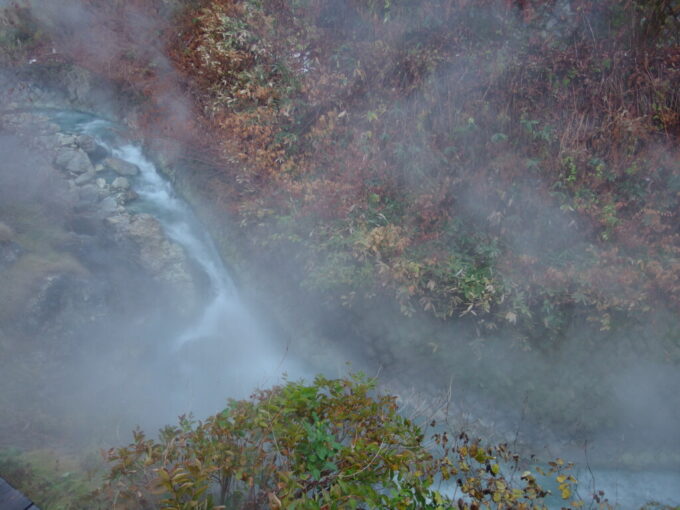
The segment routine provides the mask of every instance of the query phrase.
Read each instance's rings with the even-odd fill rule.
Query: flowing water
[[[160,175],[156,166],[144,153],[141,147],[125,139],[115,124],[78,112],[61,112],[54,117],[65,131],[90,135],[112,155],[139,168],[139,175],[128,179],[138,198],[127,207],[131,212],[151,214],[160,222],[167,237],[181,247],[207,283],[203,291],[206,295],[197,313],[170,338],[164,339],[166,356],[158,370],[166,370],[165,365],[173,365],[179,378],[172,383],[171,407],[174,415],[189,412],[201,417],[216,412],[223,406],[226,397],[245,398],[256,388],[270,386],[280,381],[283,374],[299,377],[302,373],[298,365],[287,356],[287,349],[271,332],[264,330],[260,323],[244,305],[229,273],[220,257],[212,240],[185,201],[178,196],[169,181]]]

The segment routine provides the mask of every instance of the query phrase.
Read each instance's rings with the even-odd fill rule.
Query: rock
[[[125,212],[114,215],[108,217],[105,221],[108,225],[112,227],[119,233],[125,231],[129,226],[131,215]]]
[[[78,147],[79,147],[89,156],[91,160],[96,161],[103,159],[107,156],[108,153],[106,149],[98,144],[97,144],[95,139],[88,135],[82,134],[77,136],[75,141]]]
[[[103,199],[99,206],[100,210],[103,215],[109,215],[114,213],[118,211],[118,204],[115,198],[109,196]]]
[[[88,206],[95,204],[99,201],[100,196],[98,187],[92,184],[88,184],[81,187],[78,191],[78,196],[80,204]]]
[[[106,170],[106,168],[100,163],[99,163],[94,166],[95,172],[99,173]]]
[[[85,184],[88,183],[94,179],[96,175],[94,171],[94,170],[81,175],[74,180],[75,184],[80,186]]]
[[[89,154],[93,152],[97,149],[97,145],[95,140],[92,136],[81,134],[76,137],[76,143],[85,153]]]
[[[102,163],[105,169],[113,171],[119,175],[128,177],[135,176],[139,173],[139,169],[137,166],[112,156],[103,159]]]
[[[81,149],[73,148],[65,148],[60,150],[55,158],[54,163],[56,167],[74,174],[83,174],[89,172],[94,172],[94,168],[88,157]]]
[[[70,146],[75,146],[76,142],[76,136],[60,133],[54,134],[54,140],[56,144],[63,147]]]
[[[67,226],[70,230],[72,232],[78,235],[92,236],[96,236],[101,228],[101,220],[90,214],[83,214],[79,215],[75,215],[67,222]]]
[[[113,189],[122,190],[126,190],[130,188],[130,184],[127,178],[123,177],[118,177],[113,180],[111,186]]]
[[[107,190],[105,189],[109,186],[104,178],[97,178],[95,182],[96,186],[101,190]]]
[[[73,66],[66,75],[64,79],[65,84],[69,98],[73,102],[86,101],[91,91],[92,85],[91,81],[92,77],[90,73],[84,69],[76,66]]]
[[[178,245],[170,241],[166,238],[161,225],[157,219],[148,214],[131,215],[127,214],[117,214],[106,219],[107,223],[115,229],[119,239],[131,239],[139,249],[139,260],[142,266],[155,276],[157,280],[187,288],[191,288],[192,282],[187,259],[183,249]]]
[[[129,189],[118,193],[115,196],[117,203],[121,206],[123,206],[134,200],[135,200],[139,197],[133,190]]]

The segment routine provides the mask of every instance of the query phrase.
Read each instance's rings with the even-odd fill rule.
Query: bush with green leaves
[[[362,376],[334,380],[319,376],[310,384],[292,382],[256,393],[249,400],[231,401],[223,411],[200,423],[181,416],[179,425],[164,428],[157,439],[150,439],[140,430],[134,431],[134,441],[128,446],[111,450],[106,454],[112,466],[105,485],[95,495],[101,508],[160,508],[168,510],[209,509],[349,509],[544,508],[544,499],[549,493],[540,486],[535,475],[528,471],[519,473],[520,458],[503,445],[488,447],[462,433],[452,436],[443,432],[424,434],[421,428],[400,414],[395,397],[378,395],[374,383]],[[571,501],[575,479],[563,471],[570,467],[558,460],[549,474],[556,475],[561,498],[570,506],[581,506],[581,500]]]

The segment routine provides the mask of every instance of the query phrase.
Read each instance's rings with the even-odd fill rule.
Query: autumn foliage
[[[680,55],[677,1],[492,1],[430,0],[423,2],[362,0],[206,0],[184,3],[171,23],[155,26],[153,41],[136,33],[130,19],[156,20],[168,11],[163,1],[105,2],[90,0],[84,4],[110,21],[95,29],[117,49],[102,59],[96,49],[63,39],[72,59],[116,82],[140,103],[137,127],[156,139],[190,148],[183,156],[204,166],[197,173],[206,193],[243,234],[240,242],[254,261],[284,267],[292,280],[330,304],[348,306],[380,296],[392,299],[405,314],[426,313],[443,319],[463,315],[476,316],[483,328],[516,327],[538,338],[559,334],[576,314],[606,331],[618,316],[644,317],[657,308],[680,311],[679,211],[680,183],[677,142],[680,131]],[[171,55],[172,67],[157,60],[158,50]]]
[[[406,315],[424,311],[443,318],[475,313],[487,327],[518,324],[544,332],[559,331],[574,310],[608,328],[613,314],[647,313],[661,303],[677,311],[680,304],[680,268],[677,224],[680,171],[676,146],[680,127],[680,55],[673,30],[677,23],[677,5],[672,2],[643,3],[573,1],[566,6],[552,2],[364,2],[286,1],[242,2],[219,0],[187,12],[180,38],[174,42],[174,54],[206,118],[210,120],[223,154],[238,157],[240,168],[218,179],[225,200],[236,201],[241,224],[256,250],[298,254],[303,285],[349,307],[355,299],[390,293]]]

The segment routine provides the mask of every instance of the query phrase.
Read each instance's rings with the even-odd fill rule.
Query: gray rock
[[[97,145],[95,140],[92,136],[81,134],[76,137],[75,142],[85,153],[89,154],[93,152],[97,149]]]
[[[104,159],[102,163],[107,170],[111,170],[120,175],[128,177],[137,175],[139,173],[139,169],[137,166],[127,162],[115,157],[110,156]]]
[[[138,196],[132,189],[127,189],[127,190],[117,193],[115,196],[117,203],[121,206],[127,205],[130,202],[138,198]]]
[[[109,215],[115,213],[119,210],[117,201],[112,197],[109,196],[104,198],[100,204],[100,211],[105,215]]]
[[[127,228],[131,220],[131,214],[126,212],[110,216],[105,220],[108,224],[116,229],[116,230],[121,231]]]
[[[78,191],[78,195],[80,203],[86,205],[96,204],[99,200],[100,195],[97,186],[90,184],[81,187]]]
[[[87,155],[82,150],[74,148],[65,148],[58,151],[56,158],[55,156],[54,164],[59,168],[74,174],[83,174],[89,172],[94,172],[94,168]]]
[[[54,140],[56,144],[63,147],[70,146],[75,146],[76,142],[76,136],[60,133],[54,134]]]
[[[64,79],[69,99],[74,102],[86,100],[91,91],[92,86],[91,81],[91,74],[87,71],[81,68],[75,66],[70,69]]]
[[[80,134],[82,135],[77,136],[75,142],[91,159],[95,161],[100,160],[106,157],[108,153],[106,149],[98,144],[94,138],[88,135]]]
[[[127,178],[123,177],[118,177],[113,180],[113,181],[111,185],[113,189],[121,190],[125,190],[129,189],[130,185],[130,184]]]
[[[96,175],[94,171],[90,171],[86,173],[81,175],[74,180],[75,184],[81,186],[92,181],[95,177]]]
[[[107,190],[105,189],[109,186],[104,178],[97,178],[95,182],[96,186],[101,190]]]
[[[132,240],[139,247],[139,260],[141,264],[145,268],[159,280],[168,283],[190,287],[192,281],[186,256],[183,249],[178,245],[170,241],[166,238],[161,225],[157,219],[148,214],[139,214],[135,215],[121,214],[110,217],[106,220],[117,232],[119,238]]]

